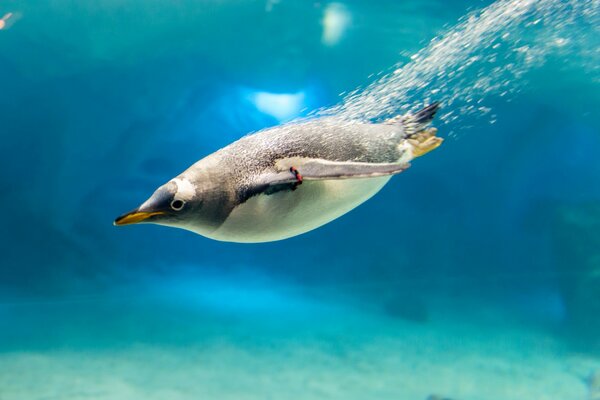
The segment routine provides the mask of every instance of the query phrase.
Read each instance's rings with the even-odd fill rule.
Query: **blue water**
[[[85,2],[63,0],[31,2],[6,0],[0,3],[0,83],[1,182],[0,299],[0,399],[427,399],[596,399],[600,392],[600,138],[599,2],[542,0],[517,21],[508,1],[339,1],[334,3],[296,0],[163,2],[152,0]],[[281,242],[245,245],[212,241],[185,231],[150,225],[115,228],[113,218],[147,198],[153,190],[201,158],[249,132],[320,112],[377,120],[440,99],[443,108],[436,124],[445,143],[389,183],[377,196],[345,216],[312,232]],[[490,21],[477,11],[491,5],[507,12]],[[449,40],[456,31],[463,42],[451,53]]]

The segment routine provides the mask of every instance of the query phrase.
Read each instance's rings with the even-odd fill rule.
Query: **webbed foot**
[[[407,140],[413,147],[413,157],[419,157],[435,149],[440,146],[443,141],[443,139],[439,137],[435,136],[437,132],[437,128],[428,128],[410,136]]]

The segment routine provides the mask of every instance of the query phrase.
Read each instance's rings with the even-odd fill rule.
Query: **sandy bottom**
[[[0,355],[0,400],[71,399],[173,399],[405,399],[424,400],[433,393],[454,400],[537,399],[585,400],[589,397],[585,379],[592,371],[600,370],[600,361],[569,350],[563,342],[546,331],[517,324],[493,310],[463,313],[462,319],[444,312],[433,313],[427,322],[418,323],[390,317],[364,308],[263,289],[240,292],[228,287],[192,295],[183,287],[134,301],[117,297],[105,299],[86,299],[68,302],[11,304],[0,307],[2,348]],[[236,297],[234,303],[226,304],[234,292]]]

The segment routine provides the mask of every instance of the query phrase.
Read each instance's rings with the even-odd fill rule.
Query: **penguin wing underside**
[[[300,175],[302,180],[324,180],[347,179],[370,178],[397,174],[409,168],[410,163],[375,163],[353,162],[340,162],[324,160],[310,160],[294,165],[293,160],[283,160],[278,163],[278,167],[282,169],[281,172],[266,174],[263,178],[263,184],[276,185],[298,182],[298,177],[290,169],[295,168]]]

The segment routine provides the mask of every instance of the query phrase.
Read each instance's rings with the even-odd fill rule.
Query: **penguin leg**
[[[413,155],[415,158],[424,155],[440,146],[443,141],[443,139],[439,137],[435,136],[437,132],[437,128],[429,128],[418,132],[410,136],[406,141],[413,146]]]

